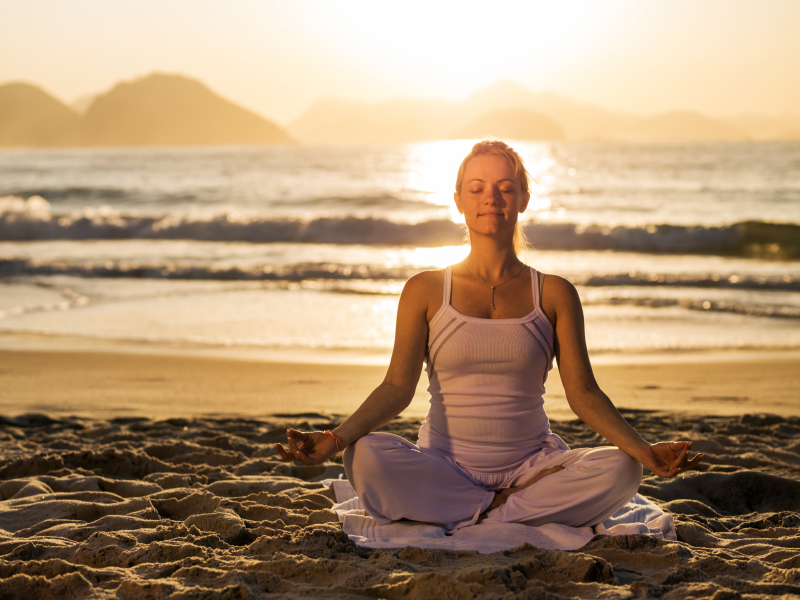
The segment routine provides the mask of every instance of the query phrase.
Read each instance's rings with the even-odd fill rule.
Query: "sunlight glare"
[[[428,194],[427,201],[449,209],[449,216],[455,223],[463,220],[455,206],[453,197],[456,175],[460,164],[476,140],[453,140],[418,144],[412,148],[409,162],[412,166],[409,170],[406,187]]]
[[[348,0],[324,11],[327,26],[337,33],[337,38],[348,45],[353,54],[381,64],[387,75],[393,78],[407,78],[413,72],[413,78],[445,93],[446,97],[463,96],[499,79],[527,77],[562,71],[576,54],[580,54],[602,32],[602,26],[616,14],[618,6],[584,0],[574,2],[532,1],[512,0],[491,4],[466,0],[458,4],[412,1],[401,4],[356,0]]]
[[[393,267],[399,265],[406,265],[418,268],[430,267],[439,268],[443,268],[449,265],[459,262],[465,258],[469,252],[470,248],[467,244],[457,246],[447,246],[430,248],[424,247],[398,251],[392,259],[386,261],[385,267]]]

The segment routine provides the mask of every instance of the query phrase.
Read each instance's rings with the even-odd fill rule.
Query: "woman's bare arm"
[[[657,474],[664,476],[672,476],[697,464],[702,454],[689,461],[687,457],[691,442],[670,442],[651,445],[622,417],[606,394],[599,387],[592,371],[585,339],[584,319],[581,303],[577,292],[572,284],[562,278],[548,275],[546,292],[544,298],[548,315],[555,315],[556,358],[569,405],[576,415],[594,430],[622,450]]]
[[[350,417],[333,431],[346,446],[388,422],[405,409],[413,398],[420,376],[426,350],[427,335],[428,287],[426,279],[431,275],[424,273],[413,277],[406,283],[398,305],[395,340],[391,361],[384,380]]]
[[[345,447],[390,421],[407,407],[413,397],[421,372],[426,350],[429,307],[441,275],[435,272],[425,272],[414,276],[405,284],[398,306],[395,340],[391,361],[385,379],[367,398],[355,412],[332,432]],[[304,434],[290,430],[288,434],[288,449],[284,449],[280,444],[276,445],[283,458],[299,460],[307,464],[319,464],[336,453],[336,444],[332,437],[320,433]],[[298,447],[296,440],[303,442]]]

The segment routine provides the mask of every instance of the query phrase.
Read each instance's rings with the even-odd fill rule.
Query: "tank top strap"
[[[535,310],[543,311],[541,304],[540,294],[539,277],[540,276],[538,272],[534,267],[530,267],[531,271],[531,277],[532,291]]]
[[[452,266],[447,266],[444,270],[444,276],[443,307],[449,306],[450,302],[452,282]]]

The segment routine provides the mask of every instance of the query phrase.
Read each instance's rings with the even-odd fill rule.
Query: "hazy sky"
[[[158,71],[180,73],[201,79],[218,93],[283,124],[299,116],[317,98],[333,96],[372,101],[401,96],[460,100],[498,79],[512,78],[534,90],[551,90],[582,101],[646,115],[681,107],[718,115],[752,113],[800,115],[800,0],[630,0],[482,2],[389,1],[231,0],[0,0],[0,81],[25,80],[39,85],[66,101],[108,89],[116,82]]]

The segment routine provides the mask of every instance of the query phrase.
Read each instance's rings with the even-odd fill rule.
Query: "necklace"
[[[519,276],[524,269],[527,266],[523,263],[521,268],[515,275],[503,282],[495,286],[489,284],[481,278],[476,275],[464,264],[465,269],[474,277],[486,285],[490,287],[492,291],[491,304],[493,310],[497,309],[496,308],[494,300],[495,290],[501,286],[505,284]]]

